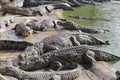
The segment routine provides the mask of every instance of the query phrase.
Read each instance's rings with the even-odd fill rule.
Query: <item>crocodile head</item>
[[[32,46],[28,46],[24,51],[23,53],[22,51],[22,53],[18,55],[18,58],[21,62],[23,60],[32,59],[34,56],[34,58],[42,55],[43,51],[42,47],[43,49],[43,43],[41,42],[37,42],[39,43],[36,43]]]
[[[33,46],[28,46],[30,47],[26,48],[26,50],[22,53],[18,55],[19,62],[18,65],[19,65],[21,69],[28,70],[33,69],[43,64],[41,64],[42,62],[42,60],[40,64],[40,61],[38,64],[37,62],[40,56],[42,51],[39,51],[41,50]],[[38,66],[33,66],[36,65]]]
[[[29,70],[27,71],[31,70],[34,70],[42,68],[43,68],[47,67],[45,66],[49,64],[43,59],[43,58],[38,56],[38,57],[30,59],[24,60],[21,61],[20,59],[19,64],[19,68],[23,70]]]
[[[33,30],[29,27],[22,23],[18,24],[16,24],[15,29],[16,35],[23,35],[21,36],[26,37],[30,35],[31,33],[32,35]]]
[[[34,58],[39,56],[38,49],[37,48],[33,46],[30,46],[26,48],[24,52],[18,55],[18,59],[21,60],[26,60],[31,58],[34,57]]]
[[[40,30],[44,31],[48,29],[46,28],[55,28],[56,27],[56,23],[52,20],[48,19],[47,19],[43,20],[43,21],[39,23],[39,26]]]

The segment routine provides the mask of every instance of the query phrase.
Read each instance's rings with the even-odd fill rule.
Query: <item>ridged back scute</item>
[[[92,46],[88,46],[89,50],[93,51],[95,54],[95,59],[98,61],[108,61],[106,62],[111,61],[115,61],[120,60],[120,57],[116,55],[113,53],[106,51],[100,49]]]

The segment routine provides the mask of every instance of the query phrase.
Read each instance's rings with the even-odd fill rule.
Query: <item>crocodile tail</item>
[[[79,78],[79,76],[82,72],[82,66],[78,65],[77,66],[77,67],[71,70],[68,70],[56,72],[58,73],[56,74],[61,76],[61,80],[75,80],[78,76]]]
[[[19,41],[5,40],[0,40],[0,50],[22,50],[26,49],[26,47],[33,45],[32,43],[24,41]]]
[[[60,9],[69,10],[73,11],[72,7],[68,4],[66,3],[61,3],[57,4],[52,4],[54,5],[54,9]]]
[[[110,45],[109,41],[104,41],[98,38],[97,38],[90,36],[92,41],[93,41],[94,44],[98,44],[105,45]]]
[[[95,53],[95,59],[98,61],[106,61],[107,62],[112,61],[116,61],[120,60],[120,57],[109,52],[107,52],[99,50],[93,50]]]

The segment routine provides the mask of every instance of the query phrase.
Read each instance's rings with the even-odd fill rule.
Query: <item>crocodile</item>
[[[65,7],[69,9],[70,10],[72,10],[72,8],[65,4],[49,4],[45,5],[41,5],[36,7],[24,8],[26,7],[20,8],[21,7],[16,8],[18,7],[6,6],[2,7],[2,13],[3,11],[2,15],[6,15],[7,13],[16,14],[17,14],[25,16],[34,16],[38,15],[43,16],[43,14],[50,12],[55,9],[63,9]]]
[[[37,22],[27,23],[26,25],[30,27],[32,29],[36,31],[45,31],[49,28],[59,28],[57,27],[61,26],[65,29],[72,30],[80,30],[84,32],[91,33],[102,33],[109,32],[109,30],[107,29],[102,29],[94,28],[90,28],[90,26],[88,27],[79,25],[79,24],[69,21],[68,21],[64,19],[60,18],[58,19],[52,20],[48,19],[44,19],[42,22]]]
[[[34,45],[32,43],[24,41],[20,41],[6,40],[0,40],[0,51],[5,50],[22,50],[22,51],[26,49],[26,47]]]
[[[19,54],[18,57],[19,65],[21,69],[26,70],[30,70],[40,68],[44,68],[52,65],[50,65],[50,64],[54,63],[53,66],[54,64],[54,67],[56,62],[58,66],[61,62],[61,64],[65,65],[60,67],[60,68],[63,67],[61,68],[66,68],[68,64],[69,67],[72,67],[72,64],[76,63],[85,64],[86,62],[87,66],[89,63],[89,67],[93,65],[91,64],[94,64],[95,60],[98,61],[104,61],[108,62],[109,61],[113,61],[120,60],[120,57],[113,54],[112,53],[100,50],[97,48],[92,46],[84,45],[80,45],[82,46],[79,46],[65,47],[58,50],[54,50],[41,55],[37,53],[37,51],[31,56],[28,54]],[[59,61],[60,63],[58,63]]]
[[[92,18],[79,16],[69,16],[69,17],[77,19],[89,20],[94,21],[112,21],[107,19],[101,18]]]
[[[77,67],[73,69],[68,70],[56,71],[47,71],[41,72],[43,71],[32,72],[24,71],[16,67],[11,67],[13,66],[9,67],[6,67],[5,72],[2,74],[12,76],[18,79],[19,80],[52,80],[50,79],[54,78],[55,74],[56,75],[60,76],[61,79],[59,80],[74,80],[81,74],[82,70],[82,66],[78,65],[77,66]]]
[[[61,26],[66,29],[71,30],[80,30],[87,33],[103,33],[111,31],[107,29],[102,29],[94,28],[83,26],[81,26],[81,25],[74,22],[63,20],[64,21],[60,20],[56,22],[58,23],[57,24]]]
[[[90,44],[88,45],[92,44],[90,45],[96,44],[103,45],[101,44],[105,45],[109,45],[109,42],[107,41],[103,41],[93,37],[84,33],[79,32],[75,31],[73,32],[64,32],[51,36],[45,38],[41,41],[37,42],[34,44],[32,45],[34,46],[30,46],[25,49],[23,53],[20,54],[23,55],[21,54],[25,55],[29,55],[31,58],[34,54],[34,56],[39,56],[47,52],[54,50],[59,49],[63,47],[74,46],[78,46],[84,44]]]
[[[31,22],[26,24],[26,26],[28,26],[32,29],[36,31],[45,31],[50,28],[57,28],[56,20],[57,22],[57,20],[44,19],[42,22]]]

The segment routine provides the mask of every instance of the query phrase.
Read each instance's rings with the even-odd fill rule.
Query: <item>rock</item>
[[[81,75],[80,75],[78,79],[75,80],[116,80],[117,78],[115,74],[115,72],[116,70],[109,66],[104,62],[96,62],[90,70],[83,70]]]

